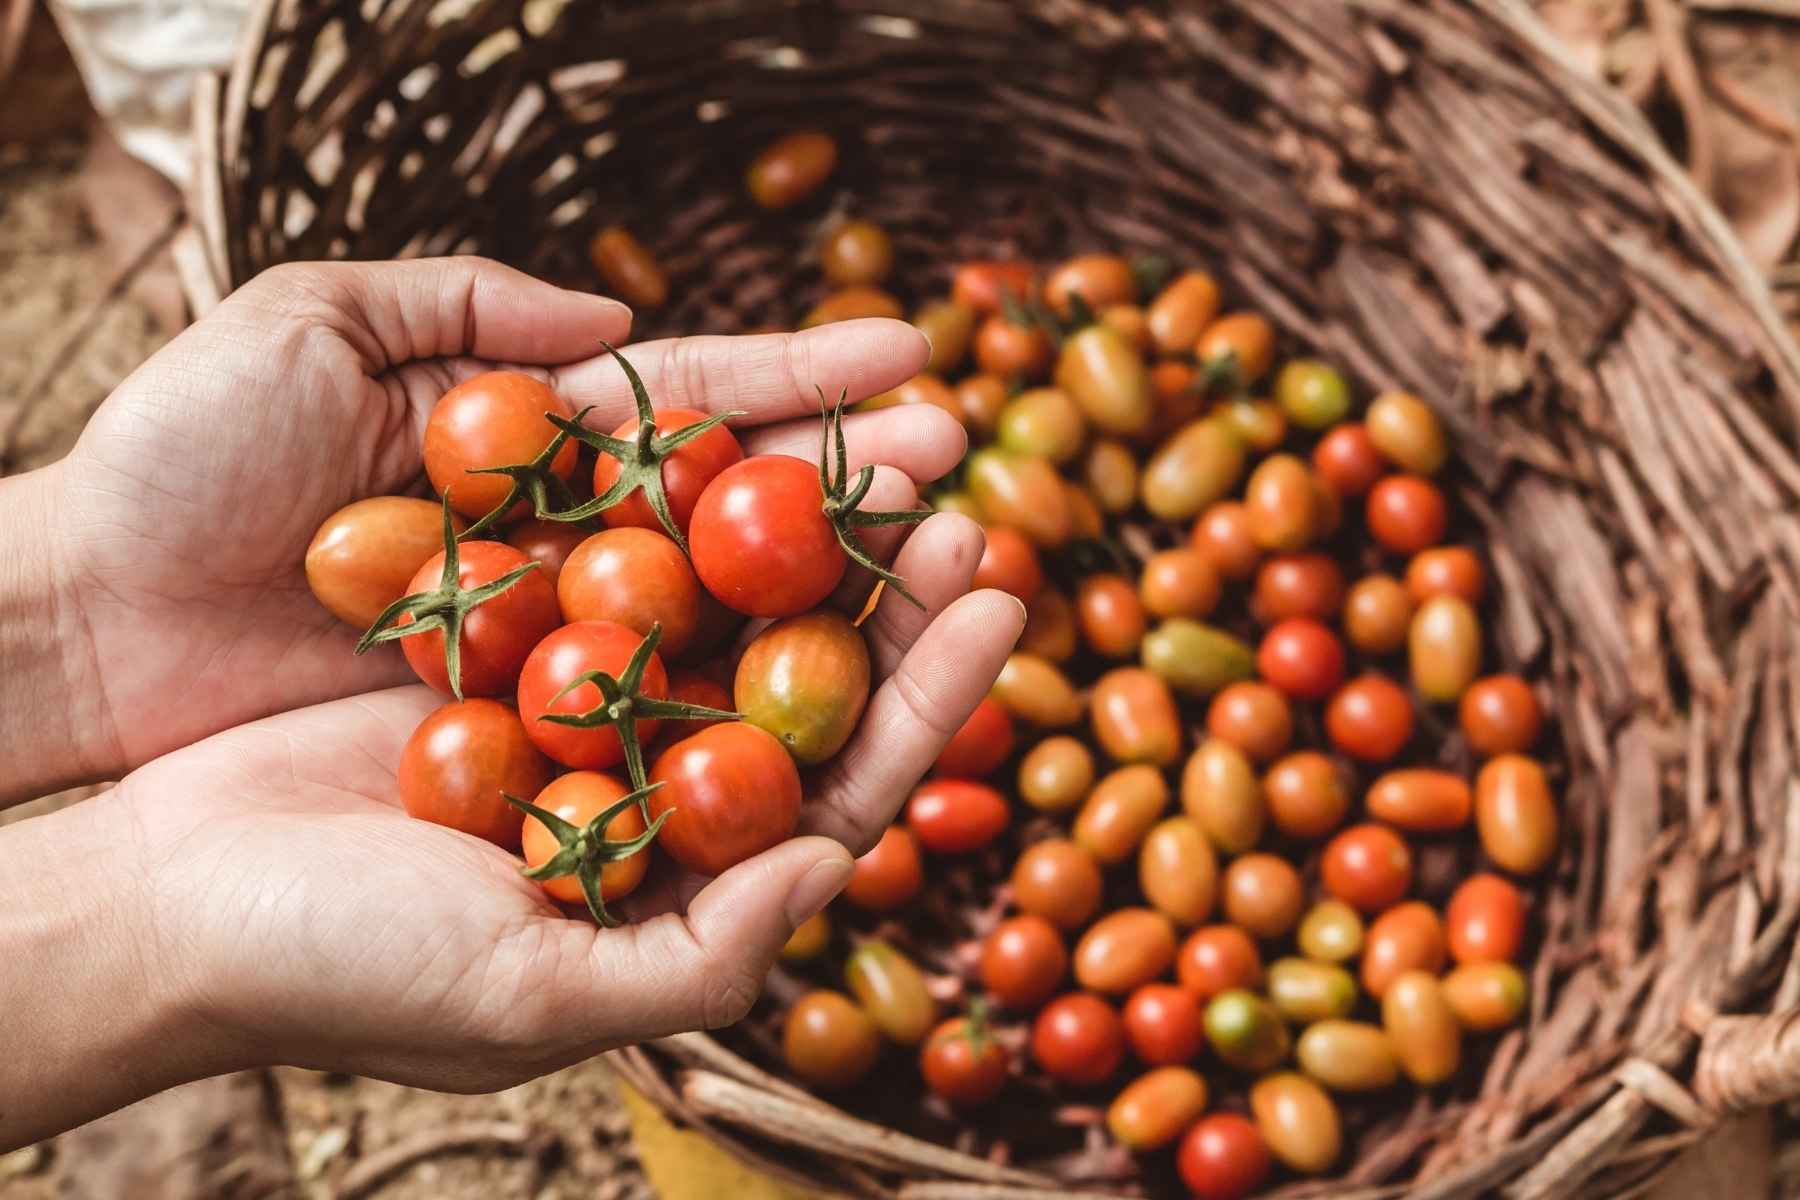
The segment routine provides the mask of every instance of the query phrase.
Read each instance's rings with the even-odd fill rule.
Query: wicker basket
[[[808,249],[817,224],[752,211],[740,187],[745,151],[801,124],[832,128],[847,154],[825,206],[869,216],[896,232],[905,284],[928,295],[947,260],[1117,246],[1222,264],[1233,285],[1303,344],[1348,365],[1367,385],[1400,385],[1433,400],[1456,433],[1508,601],[1498,618],[1501,655],[1550,678],[1567,751],[1567,848],[1548,895],[1529,1026],[1503,1039],[1474,1088],[1414,1105],[1363,1138],[1341,1180],[1290,1188],[1289,1195],[1453,1197],[1632,1195],[1725,1113],[1800,1093],[1800,1038],[1788,1026],[1800,1007],[1800,816],[1797,639],[1800,353],[1740,245],[1631,106],[1582,72],[1521,0],[1188,0],[1135,4],[1058,0],[719,0],[617,3],[264,0],[231,75],[202,88],[197,116],[203,160],[184,266],[196,309],[279,260],[480,252],[590,287],[584,244],[597,225],[623,220],[661,256],[676,286],[657,329],[722,331],[788,319],[821,289]],[[1076,1196],[1069,1183],[858,1121],[759,1069],[720,1039],[693,1034],[619,1053],[618,1065],[651,1100],[759,1164],[836,1193],[921,1199]]]

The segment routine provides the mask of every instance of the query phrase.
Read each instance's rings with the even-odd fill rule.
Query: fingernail
[[[1004,593],[1012,601],[1019,611],[1019,619],[1022,624],[1028,620],[1028,609],[1025,603],[1016,596],[1009,593]]]
[[[798,879],[787,896],[784,914],[790,925],[796,927],[816,914],[841,892],[848,882],[853,870],[853,862],[846,856],[834,856],[817,863]]]

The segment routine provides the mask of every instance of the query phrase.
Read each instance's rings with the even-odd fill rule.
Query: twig
[[[1674,0],[1646,0],[1645,10],[1665,76],[1681,110],[1688,135],[1687,165],[1697,187],[1710,197],[1715,194],[1716,172],[1716,148],[1699,75],[1688,40],[1686,15]]]
[[[403,1140],[365,1157],[345,1173],[336,1190],[337,1200],[354,1200],[368,1194],[394,1175],[416,1162],[445,1152],[489,1148],[518,1152],[528,1147],[533,1139],[532,1130],[518,1123],[495,1121],[473,1121],[428,1131]]]
[[[1717,12],[1753,13],[1795,19],[1800,19],[1800,0],[1687,0],[1687,5],[1690,9]]]

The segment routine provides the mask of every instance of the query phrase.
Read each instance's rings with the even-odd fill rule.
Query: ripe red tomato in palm
[[[503,799],[502,792],[530,801],[550,782],[554,767],[531,743],[515,710],[489,699],[470,699],[442,706],[425,719],[406,742],[398,767],[398,792],[407,814],[482,838],[509,850],[519,847],[522,814]]]
[[[1028,605],[1043,585],[1044,577],[1035,546],[1022,534],[1008,526],[992,526],[986,530],[986,541],[984,551],[971,582],[971,589],[993,588],[1008,592]]]
[[[731,431],[721,423],[663,458],[660,475],[672,518],[684,535],[688,532],[698,499],[715,477],[744,458],[741,446]],[[664,529],[641,488],[601,514],[602,520],[610,527],[632,526],[659,531]],[[666,436],[706,419],[708,414],[694,410],[677,408],[653,410],[657,432]],[[621,468],[617,459],[602,453],[596,461],[593,476],[594,495],[602,495],[618,480]],[[640,424],[634,416],[613,430],[612,436],[629,442],[635,438]]]
[[[1291,697],[1304,700],[1317,700],[1329,695],[1343,679],[1345,656],[1341,643],[1331,631],[1315,619],[1300,617],[1281,621],[1269,630],[1260,644],[1257,657],[1258,670],[1262,677]]]
[[[519,710],[532,741],[554,760],[578,769],[601,770],[624,761],[624,749],[617,730],[610,726],[576,728],[539,719],[549,713],[576,715],[587,712],[603,702],[598,686],[585,682],[553,702],[553,697],[576,678],[589,671],[601,671],[618,678],[643,639],[637,631],[610,621],[583,621],[566,625],[542,639],[530,655],[519,677],[518,694]],[[668,698],[668,676],[659,656],[651,654],[641,685],[641,695],[657,699]],[[655,738],[660,721],[640,719],[637,723],[638,738],[646,745]]]
[[[1198,1054],[1204,1037],[1200,1004],[1192,992],[1172,984],[1151,982],[1138,987],[1129,997],[1124,1007],[1122,1020],[1128,1040],[1139,1059],[1152,1066],[1171,1065],[1188,1062]]]
[[[932,851],[945,854],[966,853],[987,845],[1005,829],[1010,819],[1010,810],[1003,795],[985,784],[964,780],[937,779],[924,782],[914,791],[907,808],[907,823],[919,842]]]
[[[505,475],[468,473],[473,470],[532,462],[560,432],[543,416],[547,411],[572,416],[569,406],[548,384],[516,371],[490,371],[457,385],[441,397],[429,415],[423,441],[423,462],[436,492],[448,496],[453,510],[472,519],[484,516],[506,498],[513,481]],[[571,439],[558,451],[551,464],[552,473],[565,480],[575,471],[579,446]],[[530,505],[521,499],[508,514],[511,519],[524,515]]]
[[[826,599],[842,579],[848,560],[824,511],[817,465],[786,455],[759,455],[738,463],[722,472],[699,498],[688,533],[693,566],[707,589],[726,606],[752,616],[783,617],[807,611]]]
[[[1236,1113],[1214,1113],[1201,1118],[1184,1135],[1177,1151],[1177,1169],[1195,1200],[1242,1200],[1259,1189],[1271,1170],[1271,1156],[1260,1132],[1252,1121]]]
[[[796,828],[802,797],[797,767],[779,740],[766,731],[742,721],[714,725],[671,745],[658,756],[649,773],[651,782],[665,784],[648,798],[653,818],[669,812],[656,843],[679,864],[702,875],[715,875],[786,840]]]
[[[662,631],[657,653],[667,657],[677,657],[691,644],[701,623],[704,596],[698,580],[679,545],[660,531],[628,526],[599,532],[584,540],[566,560],[557,583],[558,601],[566,621],[614,621],[644,635],[659,623]]]
[[[1012,717],[1002,704],[990,697],[984,697],[941,751],[933,769],[935,775],[947,777],[979,778],[986,776],[999,767],[1011,753],[1015,737]]]
[[[945,1021],[934,1030],[921,1053],[921,1071],[931,1091],[955,1105],[971,1108],[988,1102],[1003,1088],[1008,1072],[1009,1056],[1004,1047],[987,1031],[965,1018],[957,1017]]]
[[[560,776],[540,792],[533,803],[576,826],[584,826],[631,792],[627,786],[611,776],[595,772],[577,771]],[[648,847],[630,856],[600,866],[600,894],[603,901],[618,899],[636,890],[647,872],[651,856]],[[539,867],[561,849],[557,837],[536,817],[526,817],[522,833],[522,850],[527,867]],[[609,841],[628,841],[641,835],[646,828],[640,809],[635,803],[622,810],[607,823],[602,835]],[[583,904],[585,899],[579,881],[573,875],[539,881],[545,892],[566,904]]]
[[[541,568],[528,572],[505,591],[470,610],[464,619],[460,636],[460,680],[463,696],[496,696],[512,691],[533,648],[563,621],[554,590]],[[459,587],[469,591],[494,581],[531,561],[513,547],[494,542],[472,541],[458,547]],[[444,656],[444,631],[432,630],[400,639],[404,657],[421,680],[442,694],[452,694]],[[436,590],[443,572],[444,556],[441,551],[423,564],[407,586],[407,594]],[[404,614],[395,624],[402,627],[414,623],[411,614]]]
[[[1057,998],[1042,1009],[1032,1029],[1031,1048],[1033,1057],[1047,1073],[1066,1082],[1079,1085],[1099,1084],[1112,1076],[1122,1062],[1126,1047],[1123,1023],[1115,1010],[1103,1000],[1086,993],[1071,993]]]
[[[1050,998],[1061,985],[1068,972],[1069,956],[1061,934],[1047,919],[1031,914],[1022,914],[1008,919],[993,929],[983,942],[980,969],[983,985],[1000,1003],[1015,1008],[1031,1008]]]
[[[900,907],[916,895],[923,884],[923,870],[916,839],[903,825],[893,825],[885,830],[875,846],[855,860],[853,873],[842,894],[848,902],[866,910],[884,912]]]

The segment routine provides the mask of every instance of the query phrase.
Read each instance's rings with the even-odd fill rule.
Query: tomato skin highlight
[[[984,697],[945,746],[933,767],[933,774],[943,777],[981,778],[991,774],[1011,755],[1015,739],[1012,717],[1002,705],[991,697]]]
[[[753,617],[795,616],[821,604],[844,576],[848,561],[824,512],[817,465],[786,455],[760,455],[738,463],[719,474],[700,496],[689,531],[690,549],[694,568],[707,589],[726,606]]]
[[[612,621],[646,636],[654,624],[662,626],[658,654],[674,658],[691,644],[700,626],[703,598],[700,585],[680,547],[663,533],[636,527],[608,529],[585,539],[567,558],[556,583],[559,605],[566,621]]]
[[[656,841],[678,864],[703,875],[715,875],[786,840],[796,828],[801,804],[801,783],[793,761],[776,737],[744,721],[715,725],[671,745],[659,755],[650,771],[650,781],[665,784],[648,798],[652,818],[670,813]]]
[[[522,815],[502,798],[502,792],[530,801],[550,783],[554,767],[531,743],[516,711],[492,699],[470,699],[443,706],[425,718],[408,739],[398,764],[397,783],[402,804],[409,815],[470,834],[510,850],[520,846]]]
[[[967,1018],[957,1017],[945,1021],[934,1030],[921,1053],[921,1073],[934,1093],[956,1106],[975,1107],[991,1101],[1004,1087],[1009,1067],[1009,1055],[992,1036],[974,1033]]]
[[[506,590],[469,611],[463,623],[460,638],[460,682],[463,696],[500,696],[512,691],[533,648],[563,621],[554,590],[540,568],[530,571]],[[522,553],[501,543],[472,541],[458,547],[459,585],[467,591],[485,585],[530,562]],[[444,695],[452,694],[444,657],[444,631],[431,630],[399,639],[405,659],[422,681]],[[435,590],[441,577],[445,558],[440,551],[421,566],[405,590],[409,594]],[[409,612],[395,623],[402,628],[414,622]]]
[[[1113,1075],[1123,1060],[1125,1051],[1125,1031],[1118,1013],[1102,999],[1083,993],[1071,993],[1055,999],[1041,1011],[1033,1027],[1031,1039],[1032,1056],[1046,1072],[1063,1081],[1081,1086],[1102,1083]]]
[[[528,736],[545,754],[566,766],[586,770],[601,770],[624,761],[624,748],[617,730],[611,727],[577,728],[541,720],[546,714],[583,714],[601,703],[603,697],[595,683],[583,683],[552,703],[558,692],[583,673],[594,669],[618,677],[643,639],[636,631],[610,621],[583,621],[561,627],[542,639],[530,654],[519,677],[518,703]],[[668,677],[659,655],[651,654],[640,688],[642,695],[660,700],[668,696]],[[661,721],[641,719],[637,723],[638,736],[645,745],[654,740]]]
[[[698,499],[715,477],[744,458],[740,443],[723,423],[678,448],[661,463],[661,478],[672,517],[683,534],[688,533]],[[634,527],[667,532],[640,488],[600,514],[602,521],[610,527]],[[708,414],[691,408],[652,409],[658,435],[668,435],[706,419]],[[620,463],[609,455],[600,454],[592,471],[595,495],[602,495],[619,480]],[[622,440],[633,441],[640,425],[634,416],[616,427],[611,435]]]
[[[844,615],[832,610],[821,610],[775,622],[748,645],[739,663],[733,687],[735,707],[745,720],[775,735],[801,765],[816,765],[830,759],[847,743],[863,713],[870,691],[870,660],[862,634]]]
[[[890,825],[871,849],[855,860],[852,875],[842,894],[849,903],[869,911],[886,912],[897,908],[911,900],[923,886],[923,869],[916,839],[903,825]]]
[[[595,772],[574,772],[558,777],[539,793],[534,803],[574,825],[583,826],[630,793],[629,787],[608,775]],[[651,857],[648,847],[629,857],[602,865],[599,890],[603,902],[618,899],[636,890],[647,872]],[[522,832],[522,850],[527,867],[538,867],[559,851],[558,839],[535,817],[526,817]],[[639,808],[635,804],[620,811],[606,826],[603,837],[611,841],[626,841],[641,835],[646,827]],[[550,895],[566,904],[582,904],[585,899],[578,880],[573,875],[540,881],[540,886]]]
[[[334,513],[321,524],[307,550],[304,562],[305,574],[315,598],[335,616],[360,630],[369,627],[391,603],[408,593],[408,584],[421,566],[444,548],[441,506],[419,498],[391,496],[357,500]],[[452,516],[453,528],[460,534],[467,526],[465,520]]]
[[[986,846],[1005,829],[1010,819],[1010,810],[1004,795],[989,786],[973,781],[939,779],[923,783],[914,791],[907,807],[907,823],[919,842],[933,852],[947,854],[968,853]]]

